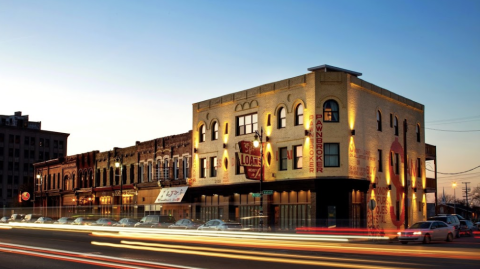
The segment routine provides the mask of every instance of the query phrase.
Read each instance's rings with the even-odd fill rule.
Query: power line
[[[427,128],[425,126],[425,129],[438,131],[451,132],[480,132],[480,130],[445,130],[441,129]]]
[[[446,175],[454,175],[463,174],[474,170],[478,168],[480,168],[480,164],[479,166],[473,168],[465,171],[453,173],[449,173],[437,172],[435,173]],[[432,170],[426,168],[426,170],[433,172],[434,172],[436,171]]]

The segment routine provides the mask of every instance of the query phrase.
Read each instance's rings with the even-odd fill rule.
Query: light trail
[[[13,244],[4,243],[0,242],[0,252],[31,256],[50,259],[79,263],[99,266],[124,269],[133,268],[137,269],[144,268],[173,269],[199,269],[199,268],[177,265],[144,261],[140,261],[129,259],[98,255],[81,253],[68,251],[64,251],[46,248],[33,247]]]
[[[304,255],[299,255],[287,254],[283,253],[281,254],[265,252],[251,251],[246,250],[222,249],[207,247],[195,247],[180,245],[161,244],[155,243],[135,242],[122,240],[121,243],[124,244],[144,246],[148,246],[162,248],[170,248],[192,250],[200,250],[205,251],[227,253],[231,253],[249,255],[258,255],[274,257],[301,259],[326,260],[344,261],[353,262],[369,262],[385,264],[408,265],[413,265],[413,263],[390,262],[386,261],[379,261],[360,259],[346,258],[344,257],[340,258],[328,257],[324,257]]]
[[[401,267],[388,267],[384,265],[379,266],[367,265],[363,265],[340,262],[331,262],[308,260],[299,260],[274,257],[276,258],[270,258],[266,256],[249,256],[234,254],[217,253],[205,251],[184,250],[180,250],[168,248],[162,248],[130,245],[110,243],[97,242],[93,241],[92,244],[99,246],[105,246],[119,248],[123,248],[141,250],[147,250],[151,251],[173,253],[182,254],[207,256],[212,257],[233,259],[242,260],[249,260],[253,261],[266,262],[285,263],[301,265],[324,266],[334,267],[341,268],[364,269],[398,269]]]
[[[418,249],[406,248],[399,246],[394,248],[390,246],[370,247],[363,245],[343,245],[334,243],[326,244],[325,243],[319,244],[316,242],[307,242],[296,240],[288,240],[248,239],[243,239],[227,240],[220,238],[197,237],[173,235],[168,236],[164,235],[121,233],[117,234],[109,233],[103,233],[93,232],[93,236],[140,240],[157,241],[193,244],[214,245],[232,247],[253,247],[267,249],[275,249],[303,251],[311,251],[337,253],[360,254],[394,256],[416,257],[435,258],[468,259],[475,260],[480,260],[480,255],[474,252],[468,251],[464,249],[455,251],[450,249],[423,249],[420,253]]]

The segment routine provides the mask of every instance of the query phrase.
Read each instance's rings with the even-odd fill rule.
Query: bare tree
[[[480,186],[478,186],[476,187],[471,189],[471,191],[469,195],[469,203],[474,206],[480,206]]]

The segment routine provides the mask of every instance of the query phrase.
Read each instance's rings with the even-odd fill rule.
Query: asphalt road
[[[172,234],[105,232],[77,231],[53,229],[17,228],[5,229],[0,229],[0,268],[173,268],[210,268],[214,269],[261,268],[393,268],[479,268],[480,260],[480,238],[463,237],[450,243],[440,242],[427,245],[417,244],[402,245],[394,241],[344,243],[332,242],[313,242],[298,239],[246,238],[236,235],[223,237],[193,234]]]

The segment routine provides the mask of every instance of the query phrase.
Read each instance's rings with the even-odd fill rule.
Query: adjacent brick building
[[[33,198],[33,170],[33,163],[66,156],[67,152],[68,133],[41,130],[41,122],[35,122],[29,121],[29,115],[22,115],[22,112],[15,112],[14,115],[0,115],[0,202],[4,207],[25,206],[31,207],[33,199],[21,202],[19,195],[23,192],[29,192]]]

